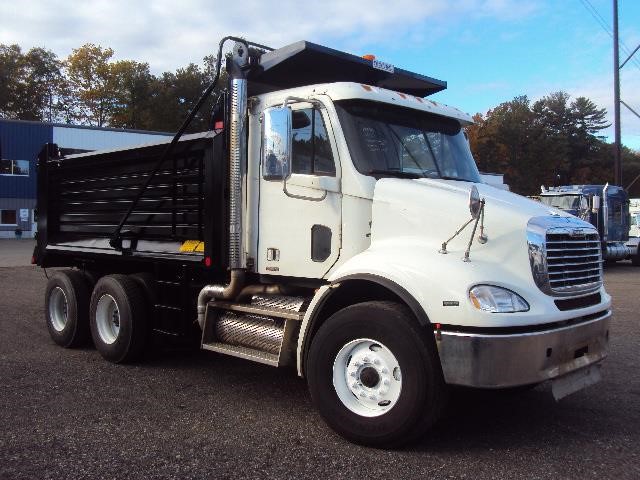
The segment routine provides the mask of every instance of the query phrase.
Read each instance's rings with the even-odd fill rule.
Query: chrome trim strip
[[[567,330],[585,325],[589,325],[603,320],[612,316],[612,310],[607,310],[603,315],[594,319],[585,322],[562,327],[552,328],[548,330],[540,330],[532,332],[528,332],[512,334],[494,334],[478,333],[456,332],[449,332],[442,330],[441,335],[468,337],[501,338],[526,337],[527,336],[542,335]]]

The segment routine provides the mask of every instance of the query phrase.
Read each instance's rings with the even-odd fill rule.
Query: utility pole
[[[618,20],[618,0],[613,0],[613,31],[614,53],[614,119],[615,151],[614,168],[615,184],[621,186],[622,182],[621,149],[621,136],[620,113],[620,84],[619,73],[620,69],[619,58]]]

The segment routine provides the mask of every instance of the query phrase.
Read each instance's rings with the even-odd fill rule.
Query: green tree
[[[110,123],[112,127],[139,129],[149,128],[152,114],[150,110],[151,100],[154,94],[155,78],[150,72],[148,63],[141,63],[129,60],[122,60],[109,65],[113,83],[115,100],[111,114]]]
[[[167,131],[176,131],[182,124],[191,110],[195,105],[208,85],[206,73],[197,65],[192,63],[186,67],[177,69],[175,73],[171,72],[164,72],[154,85],[155,94],[152,98],[150,128],[154,130]],[[207,130],[210,109],[204,106],[189,127],[188,132],[194,132]]]
[[[53,52],[39,47],[31,49],[23,54],[21,48],[17,45],[0,45],[0,114],[5,117],[29,120],[57,120],[59,105],[65,85],[65,80],[61,70],[62,64]]]
[[[73,120],[79,123],[100,126],[107,125],[117,104],[116,91],[116,85],[109,62],[114,53],[111,48],[104,48],[91,44],[86,44],[70,53],[65,62],[66,71],[73,101],[70,109]]]
[[[17,44],[9,45],[0,44],[0,116],[11,118],[17,118],[16,115],[23,110],[21,103],[23,100],[23,94],[20,79],[24,77],[23,68],[23,57],[21,49]]]
[[[552,93],[531,104],[526,96],[521,96],[502,104],[490,111],[485,116],[477,115],[474,119],[476,123],[467,129],[472,150],[481,170],[502,172],[514,191],[528,195],[538,193],[540,185],[551,185],[581,183],[603,183],[610,180],[612,155],[609,146],[596,134],[608,126],[605,118],[607,110],[598,108],[593,102],[583,96],[571,101],[569,94],[560,91]]]

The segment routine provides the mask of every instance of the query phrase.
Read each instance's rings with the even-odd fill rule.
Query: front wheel
[[[424,434],[440,416],[446,395],[446,391],[434,341],[425,330],[420,328],[410,310],[403,305],[391,302],[373,301],[350,306],[334,314],[321,327],[314,338],[310,349],[307,373],[309,387],[313,401],[325,421],[337,432],[348,439],[361,444],[382,447],[395,447],[411,441]]]

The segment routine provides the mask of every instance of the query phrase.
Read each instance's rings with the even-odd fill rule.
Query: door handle
[[[327,190],[323,190],[323,195],[320,197],[310,197],[302,195],[293,194],[287,190],[287,179],[285,178],[283,182],[283,191],[288,197],[296,199],[311,201],[322,201],[326,198],[328,193]]]
[[[291,198],[300,199],[310,201],[321,201],[325,199],[329,191],[334,192],[339,192],[339,180],[335,177],[313,175],[293,174],[283,180],[283,192]],[[287,189],[287,179],[291,185],[292,185],[320,191],[323,191],[323,195],[319,197],[314,197],[303,195],[294,194]]]

